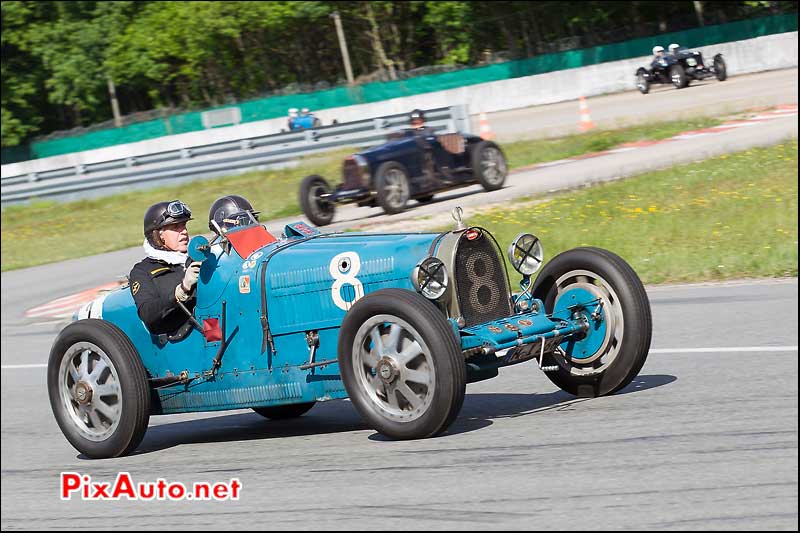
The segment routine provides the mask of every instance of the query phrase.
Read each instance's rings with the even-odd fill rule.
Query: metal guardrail
[[[385,142],[388,132],[407,126],[408,115],[404,113],[304,130],[246,138],[212,144],[202,144],[188,148],[159,152],[83,165],[63,167],[36,173],[3,176],[0,180],[0,201],[5,205],[23,202],[33,198],[64,200],[99,196],[134,187],[165,185],[175,182],[226,175],[252,169],[287,167],[296,163],[298,158],[347,146],[367,147]],[[458,131],[468,133],[471,129],[469,116],[465,105],[426,110],[426,124],[437,131]]]

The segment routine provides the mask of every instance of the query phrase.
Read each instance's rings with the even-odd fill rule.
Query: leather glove
[[[176,301],[184,302],[189,299],[191,293],[198,280],[201,263],[200,261],[193,261],[186,269],[184,277],[181,283],[176,287],[175,291]]]

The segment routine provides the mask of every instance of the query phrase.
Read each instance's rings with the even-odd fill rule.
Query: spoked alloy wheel
[[[62,359],[59,371],[59,391],[64,408],[83,437],[92,441],[102,441],[113,434],[119,424],[124,402],[121,392],[119,375],[116,368],[104,351],[92,343],[79,341],[68,348]]]
[[[456,336],[441,311],[419,294],[403,289],[382,289],[366,295],[355,303],[342,322],[338,344],[339,364],[343,381],[351,401],[363,418],[378,431],[392,439],[411,439],[432,437],[444,431],[456,417],[463,403],[466,381],[466,369]]]
[[[391,161],[383,164],[378,168],[376,178],[377,198],[378,202],[387,214],[395,214],[403,211],[410,197],[410,184],[408,174],[404,166],[396,162]]]
[[[377,315],[365,322],[356,333],[352,353],[352,365],[359,383],[372,403],[370,407],[380,412],[382,416],[397,422],[411,421],[420,417],[430,406],[435,392],[436,374],[430,350],[416,329],[400,318],[392,315]]]
[[[135,349],[125,334],[111,323],[95,319],[88,319],[70,323],[58,336],[51,350],[48,366],[48,390],[51,407],[58,424],[67,439],[80,452],[91,458],[107,458],[125,455],[135,450],[145,434],[149,420],[150,394],[146,372]]]
[[[490,141],[481,141],[473,148],[472,157],[473,172],[485,190],[489,191],[496,190],[502,187],[508,173],[507,163],[504,155],[501,149],[494,143]]]

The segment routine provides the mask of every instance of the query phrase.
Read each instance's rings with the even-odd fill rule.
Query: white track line
[[[672,348],[652,349],[648,352],[652,354],[671,353],[705,353],[728,352],[781,352],[798,351],[798,346],[765,346],[763,347],[720,347],[698,348]]]
[[[648,352],[651,354],[680,353],[707,353],[730,352],[783,352],[798,351],[798,346],[765,346],[763,347],[721,347],[699,348],[674,348],[652,349]],[[2,365],[2,370],[37,368],[46,368],[48,364],[24,364],[20,365]]]

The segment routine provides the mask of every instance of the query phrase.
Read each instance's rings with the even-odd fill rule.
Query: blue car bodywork
[[[593,269],[594,251],[578,270],[579,254],[562,253],[564,265],[543,272],[534,285],[528,272],[522,276],[521,291],[513,294],[500,246],[486,229],[462,226],[444,233],[367,234],[359,233],[324,234],[300,222],[285,227],[285,238],[259,240],[266,230],[258,225],[234,229],[216,246],[196,237],[190,245],[190,255],[203,260],[197,287],[197,304],[183,328],[171,336],[150,334],[138,316],[129,286],[124,286],[84,307],[59,336],[51,350],[48,380],[52,408],[60,427],[73,446],[92,458],[129,454],[143,437],[149,415],[247,408],[287,417],[285,407],[301,406],[295,417],[317,402],[350,396],[362,416],[380,431],[395,438],[419,438],[442,433],[459,412],[466,383],[496,377],[499,368],[534,359],[559,386],[576,394],[581,386],[592,386],[595,394],[609,394],[629,383],[644,362],[650,337],[649,308],[643,288],[628,305],[625,294],[630,291],[602,261]],[[514,242],[508,256],[539,267],[542,250],[534,236]],[[640,337],[635,353],[622,354],[618,326],[624,315],[627,335]],[[431,296],[425,285],[436,277],[446,289]],[[414,347],[422,354],[414,365],[399,360]],[[140,364],[144,371],[138,381],[127,376]],[[437,322],[436,335],[427,333],[430,322]],[[364,316],[377,325],[364,330]],[[601,383],[605,373],[615,374],[612,381]],[[250,247],[238,244],[250,236]],[[450,360],[440,359],[450,349]],[[141,398],[129,395],[132,387]]]

